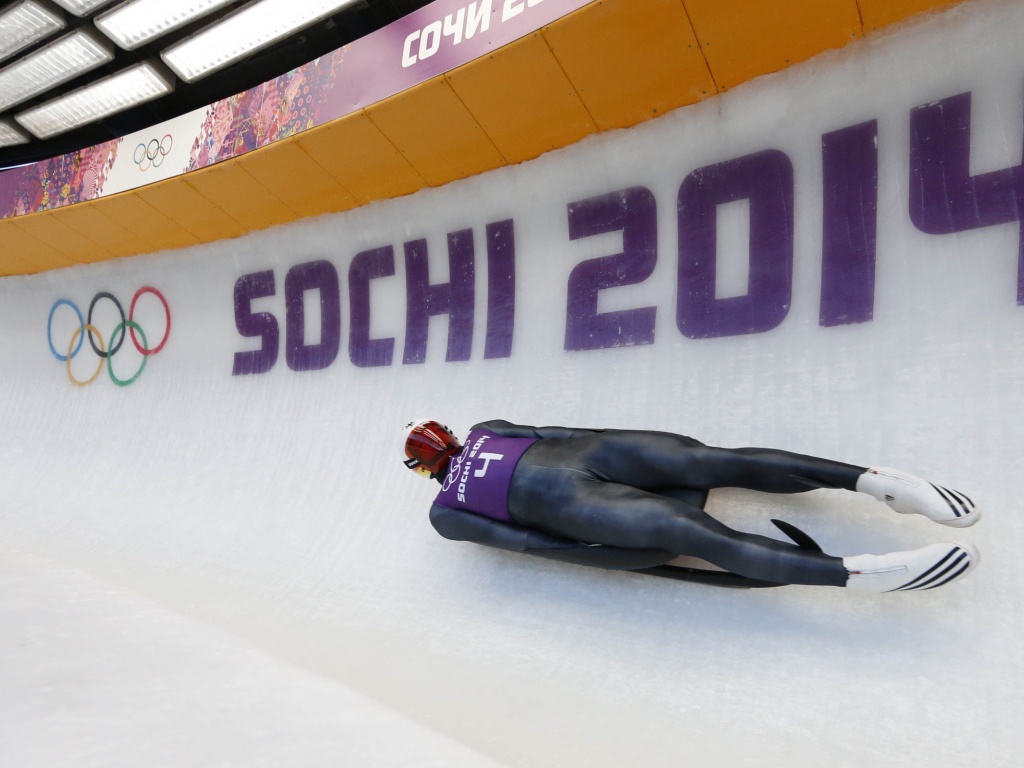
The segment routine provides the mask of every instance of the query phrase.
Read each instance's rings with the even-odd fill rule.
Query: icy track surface
[[[986,225],[948,235],[922,232],[909,211],[918,191],[944,189],[929,210],[942,215],[964,169],[938,167],[939,183],[912,183],[912,149],[928,149],[915,118],[954,116],[970,92],[969,112],[945,136],[969,136],[969,174],[985,174],[1020,166],[1024,115],[1024,6],[985,0],[921,21],[633,129],[592,139],[536,161],[384,204],[185,251],[0,281],[0,478],[0,766],[548,766],[713,765],[1001,767],[1018,765],[1024,750],[1024,609],[1022,474],[1024,447],[1024,308],[1018,304],[1019,205],[992,203],[1010,184],[974,201]],[[725,446],[766,445],[858,463],[900,467],[970,494],[986,511],[979,526],[959,532],[895,514],[867,497],[829,490],[782,498],[729,490],[713,494],[710,510],[730,525],[773,536],[770,517],[790,520],[836,555],[899,550],[946,540],[973,542],[983,554],[981,569],[960,584],[931,592],[870,597],[822,587],[731,591],[561,565],[442,540],[426,520],[434,489],[402,468],[396,439],[402,422],[429,414],[462,432],[479,420],[666,429]],[[677,280],[709,257],[680,231],[677,198],[697,178],[722,181],[736,199],[718,198],[712,313],[692,312],[699,298]],[[99,360],[86,341],[68,368],[61,362],[94,298],[107,291],[156,347],[136,381],[121,388],[143,362],[130,336],[88,387]],[[425,253],[431,285],[454,285],[432,293],[430,308],[452,311],[419,320],[415,263]],[[111,298],[98,297],[90,321],[110,348],[120,317]],[[605,289],[584,262],[625,252]],[[753,213],[782,200],[774,224],[766,230]],[[823,141],[845,151],[823,158]]]

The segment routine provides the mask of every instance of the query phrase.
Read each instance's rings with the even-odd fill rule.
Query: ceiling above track
[[[123,136],[178,116],[249,89],[364,36],[428,4],[430,0],[361,0],[355,4],[327,17],[240,61],[192,83],[187,82],[167,71],[173,79],[174,90],[167,95],[88,125],[47,139],[39,139],[22,130],[30,139],[28,143],[0,148],[0,169],[37,161],[68,153]],[[97,68],[1,111],[0,120],[15,124],[14,115],[144,62],[159,61],[161,52],[225,17],[252,5],[257,0],[234,0],[214,12],[131,50],[125,50],[111,42],[112,59]],[[54,14],[64,18],[65,27],[0,62],[0,70],[36,53],[54,41],[78,30],[88,30],[94,37],[106,39],[97,29],[95,19],[119,5],[115,0],[104,1],[80,18],[49,0],[35,0]],[[0,8],[1,13],[18,3],[5,3]]]

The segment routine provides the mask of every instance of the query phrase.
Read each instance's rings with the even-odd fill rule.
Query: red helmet
[[[444,471],[450,458],[461,450],[462,446],[449,428],[434,420],[421,420],[408,423],[404,428],[404,465],[423,476],[432,478]]]

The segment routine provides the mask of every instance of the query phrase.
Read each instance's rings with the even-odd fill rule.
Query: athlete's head
[[[403,450],[403,459],[405,466],[425,477],[436,478],[444,473],[452,456],[456,455],[463,448],[449,428],[434,420],[421,420],[408,423],[403,430],[404,441]]]

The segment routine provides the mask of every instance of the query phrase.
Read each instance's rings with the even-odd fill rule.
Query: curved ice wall
[[[1019,218],[1024,79],[1024,9],[1011,2],[978,3],[898,29],[625,132],[602,135],[534,161],[408,197],[208,246],[0,281],[3,468],[2,547],[85,571],[272,654],[470,749],[468,763],[615,766],[667,760],[806,765],[1002,765],[1024,745],[1015,723],[1024,671],[1019,650],[1021,576],[1016,556],[1024,542],[1015,458],[1022,450],[1022,251]],[[674,430],[723,446],[768,445],[860,463],[901,466],[975,495],[988,511],[979,528],[956,534],[983,550],[984,566],[966,582],[934,593],[867,598],[814,587],[740,593],[564,566],[444,541],[425,520],[433,489],[401,467],[396,436],[403,421],[429,414],[461,431],[481,419]],[[769,517],[784,517],[809,531],[833,554],[895,550],[947,539],[950,532],[847,493],[820,491],[792,499],[722,491],[710,508],[731,525],[772,535]],[[59,360],[79,344],[77,310],[117,352],[105,364],[85,340],[69,365]],[[401,731],[384,717],[368,729],[384,744]]]

